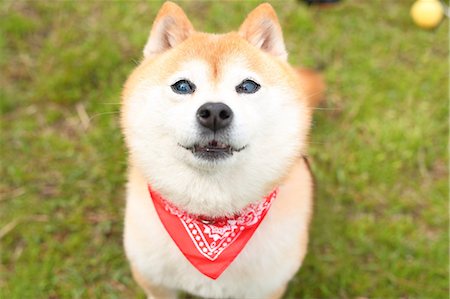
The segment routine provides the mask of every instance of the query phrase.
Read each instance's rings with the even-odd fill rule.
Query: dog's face
[[[286,62],[286,54],[280,28],[272,8],[268,5],[262,5],[250,14],[238,32],[219,35],[197,33],[179,7],[171,3],[166,3],[159,13],[144,51],[145,59],[129,78],[123,94],[122,123],[132,161],[153,185],[169,198],[193,212],[212,214],[228,213],[256,199],[285,174],[294,160],[301,155],[310,122],[310,112],[295,73]]]

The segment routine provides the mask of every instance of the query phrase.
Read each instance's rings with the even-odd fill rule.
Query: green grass
[[[421,30],[410,21],[408,1],[347,1],[328,9],[309,8],[294,1],[275,2],[292,63],[313,67],[322,65],[329,89],[327,101],[315,113],[310,154],[317,183],[316,201],[309,251],[302,268],[290,285],[286,298],[354,298],[358,296],[376,298],[448,298],[448,159],[446,147],[448,139],[448,20],[434,31]],[[141,52],[160,2],[34,2],[8,1],[0,3],[0,92],[1,130],[0,235],[1,239],[0,298],[143,298],[143,294],[132,280],[122,249],[122,242],[126,154],[118,124],[118,106],[122,84],[141,56]],[[223,32],[236,29],[256,2],[187,2],[182,4],[196,27],[209,32]],[[87,127],[82,126],[83,110],[91,119]]]

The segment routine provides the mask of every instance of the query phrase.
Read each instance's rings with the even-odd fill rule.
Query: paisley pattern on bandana
[[[273,200],[277,197],[278,189],[274,190],[260,202],[251,204],[245,207],[239,214],[232,217],[211,218],[190,214],[180,209],[168,201],[148,186],[149,191],[156,210],[162,223],[173,240],[184,255],[190,262],[195,267],[202,273],[211,278],[216,279],[226,269],[245,246],[265,216],[269,209]]]

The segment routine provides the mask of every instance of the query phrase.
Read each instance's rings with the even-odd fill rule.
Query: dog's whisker
[[[318,91],[320,92],[311,93],[306,96],[306,99],[309,99],[314,97],[315,96],[324,93],[322,91]]]
[[[103,112],[95,114],[89,117],[89,119],[90,121],[97,117],[107,115],[119,114],[121,112],[119,111],[111,111],[109,112]]]
[[[307,143],[311,144],[324,145],[327,143],[325,142],[311,141]]]
[[[326,108],[316,107],[318,108],[313,108],[313,110],[329,111],[336,111],[340,109],[336,108]]]

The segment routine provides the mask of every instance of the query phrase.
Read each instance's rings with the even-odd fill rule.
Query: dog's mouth
[[[178,145],[190,151],[198,158],[209,160],[214,160],[227,158],[232,156],[235,152],[239,152],[246,148],[246,146],[237,149],[230,145],[225,143],[220,142],[216,140],[213,140],[205,144],[196,144],[190,147],[179,144]]]

